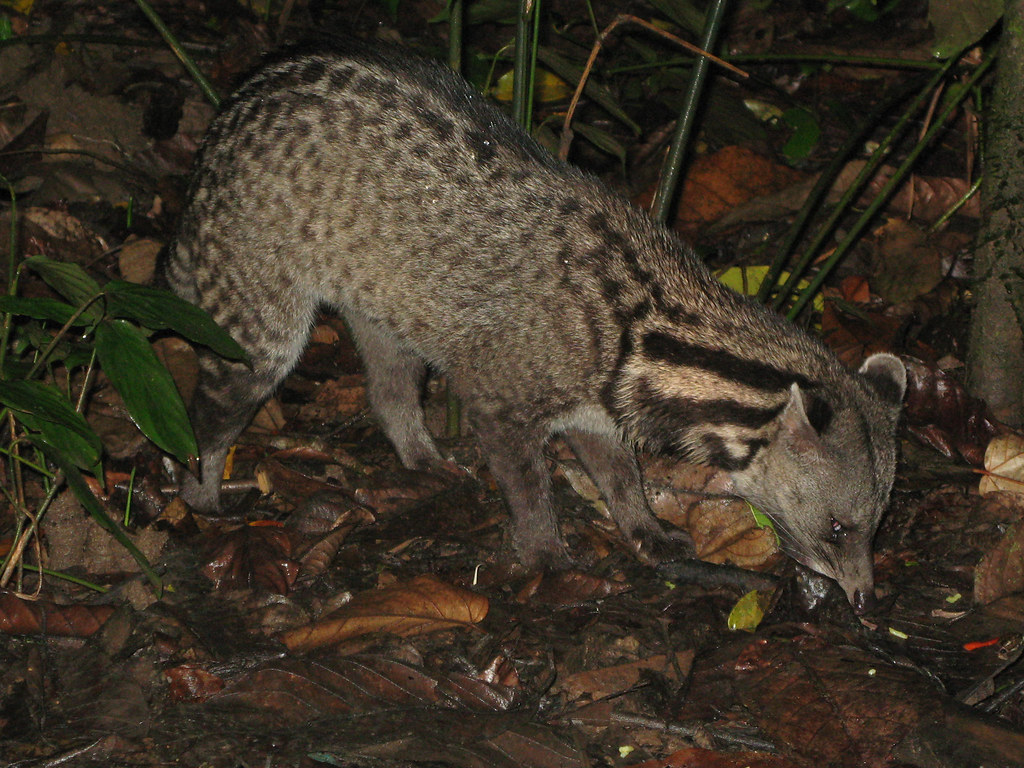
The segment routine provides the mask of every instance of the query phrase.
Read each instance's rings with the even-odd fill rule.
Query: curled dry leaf
[[[984,456],[984,467],[986,471],[979,484],[979,492],[983,495],[996,491],[1005,491],[1024,494],[1024,436],[1012,433],[995,437],[989,444]]]
[[[324,573],[348,535],[357,528],[374,522],[375,518],[369,511],[359,507],[352,507],[345,513],[343,522],[339,522],[336,528],[328,533],[307,549],[301,557],[301,571],[298,579],[299,583],[309,583],[318,576]]]
[[[490,607],[486,597],[448,584],[430,575],[421,575],[408,582],[397,583],[382,589],[361,593],[343,607],[314,623],[285,633],[281,639],[292,651],[306,651],[325,645],[334,644],[371,632],[386,632],[404,636],[420,634],[476,624],[483,620]]]
[[[652,508],[657,516],[688,532],[693,539],[698,559],[718,564],[730,563],[740,567],[754,570],[772,565],[780,556],[774,532],[759,528],[747,503],[733,496],[723,494],[728,477],[720,471],[674,462],[668,459],[658,458],[645,463],[645,481]]]

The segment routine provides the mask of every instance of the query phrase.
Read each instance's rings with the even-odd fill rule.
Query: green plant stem
[[[931,142],[945,127],[945,122],[952,113],[970,93],[972,88],[989,69],[996,57],[990,56],[978,66],[956,96],[951,99],[923,137],[914,147],[903,162],[861,215],[849,232],[805,290],[788,314],[790,319],[796,319],[815,295],[830,272],[857,239],[862,231],[870,222],[879,209],[884,205],[913,166],[918,157]]]
[[[186,52],[181,44],[152,7],[147,0],[136,0],[137,4],[157,30],[182,64],[196,82],[205,96],[214,106],[219,108],[221,100],[212,85],[199,68],[190,54]]]
[[[702,55],[695,64],[690,83],[677,124],[675,133],[659,184],[652,205],[652,215],[658,222],[666,222],[676,196],[676,192],[690,135],[709,68],[709,61]],[[715,0],[708,12],[704,34],[701,45],[704,51],[713,51],[724,16],[727,0]]]
[[[103,297],[104,293],[99,293],[89,299],[81,305],[61,328],[48,345],[38,357],[30,370],[25,377],[26,380],[31,379],[47,359],[60,340],[76,322],[79,317],[93,305],[97,301]]]
[[[839,218],[856,198],[877,167],[888,155],[889,149],[903,133],[913,117],[947,73],[950,63],[928,80],[891,130],[826,220],[817,230],[811,242],[804,250],[803,256],[793,268],[788,279],[775,296],[772,305],[777,311],[784,306],[795,289],[821,244],[833,230]],[[820,201],[831,187],[850,154],[860,145],[862,135],[873,126],[882,115],[888,112],[894,102],[903,98],[902,94],[893,99],[880,101],[879,105],[850,135],[823,171],[791,226],[757,294],[757,301],[767,302],[772,291],[810,217],[816,211]]]
[[[941,216],[927,229],[928,233],[935,233],[961,208],[980,190],[984,176],[979,176],[965,193]]]
[[[851,56],[845,57],[835,54],[804,55],[788,54],[756,55],[721,56],[726,61],[733,64],[764,61],[769,62],[794,63],[806,62],[856,66],[864,68],[873,67],[884,69],[925,70],[938,69],[944,66],[943,62]],[[638,71],[661,70],[671,67],[687,67],[693,64],[692,57],[675,57],[651,62],[608,67],[606,71],[609,75],[616,74],[624,74]]]
[[[449,12],[449,56],[448,60],[449,66],[454,72],[461,73],[463,60],[463,42],[464,8],[463,0],[451,0]]]
[[[22,465],[47,477],[54,477],[53,473],[41,465],[37,464],[6,448],[0,447],[0,454],[6,455],[12,460],[18,461]],[[4,408],[0,413],[0,421],[5,421],[10,413],[9,409]],[[6,487],[0,486],[0,491],[3,491],[6,496],[7,491]]]
[[[19,273],[15,266],[16,262],[18,231],[18,221],[17,198],[14,188],[6,177],[0,174],[0,183],[4,184],[9,192],[11,203],[10,226],[7,272],[8,280],[7,292],[11,297],[16,294]],[[10,333],[13,326],[13,315],[5,312],[0,330],[0,381],[5,378],[4,374],[6,359],[6,355],[10,339]]]
[[[535,65],[533,54],[531,14],[537,14],[536,0],[520,0],[515,35],[512,108],[513,118],[525,131],[530,132],[533,94],[530,87],[533,79],[532,71]]]
[[[97,592],[102,594],[108,592],[109,588],[81,578],[65,573],[23,563],[22,567],[26,570],[37,572],[44,575],[60,579]]]

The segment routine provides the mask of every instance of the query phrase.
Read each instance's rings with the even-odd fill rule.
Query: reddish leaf
[[[50,602],[25,600],[7,591],[1,591],[0,596],[0,632],[8,634],[38,634],[69,637],[87,637],[93,634],[104,624],[114,611],[113,606],[101,605],[94,606],[84,605],[58,605]]]
[[[219,677],[194,664],[184,664],[164,671],[164,675],[169,683],[169,692],[172,700],[181,701],[204,701],[224,688],[224,681]]]
[[[292,550],[291,542],[286,531],[279,527],[249,525],[237,529],[219,537],[212,544],[213,553],[203,570],[204,574],[213,581],[217,588],[223,590],[257,586],[279,594],[286,594],[293,584],[298,572],[298,564],[291,558]]]

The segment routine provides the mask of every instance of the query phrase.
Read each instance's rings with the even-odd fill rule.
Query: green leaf
[[[573,121],[572,129],[589,141],[599,149],[619,159],[624,169],[626,162],[626,148],[615,136],[608,132],[590,125]]]
[[[1002,17],[1005,6],[1004,0],[931,0],[928,5],[928,18],[935,31],[935,41],[932,52],[937,58],[946,59],[959,53],[964,47],[981,39]]]
[[[737,630],[754,631],[761,622],[764,616],[765,604],[768,600],[756,590],[749,592],[739,599],[730,612],[727,622],[730,630]]]
[[[25,258],[24,264],[35,272],[52,288],[59,293],[73,305],[79,307],[100,293],[100,285],[77,264],[56,261],[40,255]],[[84,314],[87,321],[95,322],[100,316],[100,307],[90,307]]]
[[[159,361],[142,331],[127,321],[107,319],[96,327],[96,350],[103,371],[121,395],[131,417],[143,433],[159,447],[184,464],[197,454],[196,441],[182,400],[168,371]]]
[[[92,428],[55,387],[36,381],[0,381],[0,403],[15,411],[15,417],[29,429],[41,433],[50,444],[65,452],[74,464],[102,478],[100,463],[101,441]]]
[[[797,107],[785,111],[782,115],[782,120],[793,129],[793,133],[781,151],[789,160],[794,161],[802,160],[809,156],[819,141],[821,132],[819,122],[813,113],[805,109]]]
[[[5,295],[0,297],[0,312],[10,313],[15,315],[26,316],[41,320],[47,320],[63,324],[71,318],[75,311],[75,307],[55,299],[47,298],[27,298]],[[81,325],[87,325],[88,321],[80,317],[79,320]]]
[[[112,281],[105,286],[108,313],[114,317],[131,319],[148,328],[172,330],[185,338],[208,347],[223,357],[234,360],[247,360],[246,353],[225,330],[218,326],[206,312],[168,291],[123,281]]]
[[[64,474],[68,486],[79,501],[98,525],[109,533],[131,554],[147,577],[158,591],[162,590],[162,582],[144,555],[134,544],[123,529],[110,518],[81,475],[64,454],[44,439],[32,435],[31,440]]]
[[[76,429],[63,424],[46,420],[35,415],[22,412],[15,412],[15,418],[29,430],[37,433],[49,444],[60,450],[77,466],[88,471],[99,479],[103,478],[98,437],[93,433],[95,440],[85,437]]]

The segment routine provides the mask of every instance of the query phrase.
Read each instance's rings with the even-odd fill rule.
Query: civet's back
[[[201,451],[201,481],[188,477],[181,493],[199,509],[216,509],[226,449],[297,361],[320,305],[342,313],[365,361],[371,405],[405,466],[427,468],[441,459],[423,421],[420,398],[427,365],[444,372],[461,397],[477,439],[512,511],[511,540],[524,564],[563,565],[569,561],[553,513],[543,446],[552,433],[563,433],[602,492],[622,532],[642,556],[667,539],[646,505],[634,447],[668,450],[730,471],[736,491],[773,518],[791,555],[837,581],[860,607],[872,594],[871,540],[888,499],[895,465],[894,430],[905,385],[904,366],[892,355],[874,355],[852,374],[822,345],[769,311],[721,286],[683,243],[594,178],[555,159],[459,77],[402,49],[346,41],[285,51],[262,66],[231,98],[211,126],[197,161],[184,215],[166,263],[166,278],[178,294],[209,311],[252,356],[252,369],[204,354],[192,413]]]

